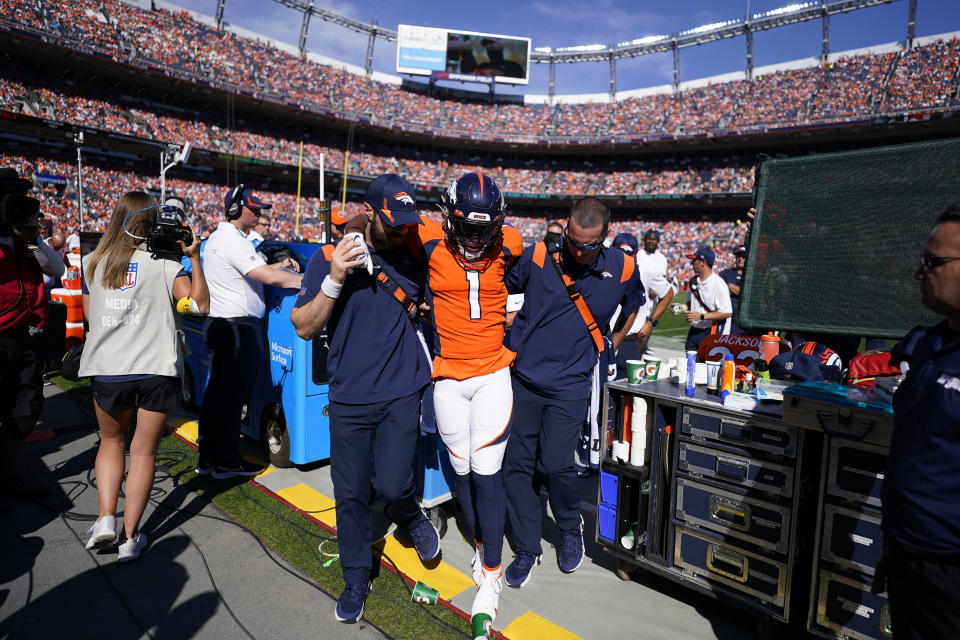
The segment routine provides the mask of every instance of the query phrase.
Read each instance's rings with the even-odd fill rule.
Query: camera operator
[[[247,238],[264,209],[271,206],[261,201],[253,190],[240,185],[229,191],[224,200],[226,222],[222,221],[206,243],[204,254],[204,266],[210,290],[211,310],[205,328],[205,341],[210,353],[210,376],[202,402],[198,426],[199,459],[196,473],[220,479],[256,475],[262,468],[249,465],[241,459],[239,448],[240,422],[243,405],[251,396],[263,353],[261,319],[265,312],[263,284],[298,290],[301,285],[300,265],[290,258],[269,266]]]
[[[178,299],[190,296],[203,314],[209,308],[209,297],[199,258],[199,244],[194,233],[189,246],[179,241],[181,251],[193,261],[193,276],[187,276],[176,259],[157,259],[138,242],[149,235],[159,217],[158,209],[152,197],[142,192],[127,192],[117,202],[103,237],[85,262],[83,306],[89,327],[78,374],[92,377],[92,388],[101,439],[95,463],[99,507],[98,520],[91,528],[87,549],[113,545],[117,540],[116,516],[118,499],[124,474],[124,449],[129,423],[137,406],[136,429],[130,445],[130,465],[124,493],[124,542],[120,545],[118,562],[135,560],[148,543],[137,528],[153,483],[155,454],[164,427],[177,398],[182,367],[181,334],[175,310]]]
[[[64,272],[63,261],[52,248],[39,238],[39,200],[24,196],[32,187],[32,182],[19,178],[15,169],[0,168],[0,498],[29,499],[43,497],[44,491],[29,485],[25,479],[15,474],[16,462],[25,439],[32,432],[43,406],[43,377],[44,364],[43,347],[37,337],[47,322],[48,304],[43,282],[44,275],[59,278]]]

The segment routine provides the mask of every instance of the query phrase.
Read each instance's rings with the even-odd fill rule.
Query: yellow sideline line
[[[546,638],[553,640],[582,640],[581,638],[556,624],[532,612],[528,611],[515,619],[500,633],[511,640],[540,640]]]
[[[198,437],[198,424],[196,420],[182,419],[170,421],[171,426],[176,429],[176,433],[189,442],[196,445]],[[277,471],[274,467],[267,465],[263,472],[262,472],[255,477],[259,478]],[[244,457],[254,462],[261,463],[263,462],[247,456]]]
[[[448,601],[467,590],[475,588],[472,578],[450,565],[442,561],[432,568],[425,567],[414,548],[404,545],[391,534],[376,545],[390,558],[402,574],[413,580],[421,582],[438,591],[440,597]],[[293,486],[275,491],[263,487],[268,491],[277,495],[292,505],[332,528],[336,529],[336,517],[334,507],[334,500],[306,484],[300,483]],[[582,640],[578,636],[529,610],[513,620],[499,633],[510,640],[539,640],[543,638],[554,640]],[[195,444],[197,437],[197,421],[180,419],[170,422],[180,436]],[[260,478],[277,470],[269,467],[256,478]]]
[[[475,587],[471,577],[442,561],[431,567],[424,566],[414,548],[403,544],[391,534],[376,545],[395,565],[400,572],[414,580],[418,580],[438,591],[441,598],[449,600],[461,592]],[[273,492],[298,509],[302,510],[328,526],[336,529],[336,519],[333,500],[303,482],[293,486]]]

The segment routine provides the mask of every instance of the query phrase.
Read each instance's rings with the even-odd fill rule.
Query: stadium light
[[[548,54],[552,52],[552,47],[546,46],[544,47],[535,47],[534,50],[535,52]]]
[[[556,52],[594,52],[606,50],[607,45],[601,44],[590,44],[588,45],[579,45],[575,46],[558,48]]]
[[[669,35],[656,35],[652,36],[648,36],[618,43],[616,47],[620,47],[636,45],[643,45],[658,42],[669,38]]]
[[[769,17],[787,14],[802,10],[811,7],[816,6],[820,3],[808,2],[798,3],[752,15],[752,19],[757,19],[765,17]]]
[[[686,30],[680,32],[680,35],[686,35],[699,34],[723,28],[732,25],[740,23],[742,20],[736,19],[734,20],[730,20],[703,25],[698,27]]]

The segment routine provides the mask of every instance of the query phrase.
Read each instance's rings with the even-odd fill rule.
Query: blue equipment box
[[[722,585],[732,590],[741,592],[780,608],[784,607],[787,585],[787,565],[760,554],[745,550],[720,537],[716,537],[677,526],[675,532],[674,565],[716,585]]]
[[[823,558],[840,566],[872,576],[881,557],[883,549],[883,535],[879,516],[828,504],[824,506],[823,543],[821,554]]]
[[[881,493],[888,451],[886,447],[832,437],[830,445],[827,485],[826,489],[828,494],[848,500],[865,503],[874,507],[881,507]]]
[[[676,507],[675,516],[678,520],[734,537],[781,554],[789,552],[789,538],[791,510],[787,507],[770,503],[732,491],[718,488],[679,477],[676,482]]]
[[[884,596],[871,593],[870,585],[822,569],[820,573],[816,615],[816,623],[839,634],[859,640],[882,640],[892,638],[893,634],[888,602]]]
[[[787,466],[738,454],[728,453],[681,440],[678,447],[678,469],[693,475],[732,483],[744,487],[778,495],[789,499],[793,494],[793,469]]]

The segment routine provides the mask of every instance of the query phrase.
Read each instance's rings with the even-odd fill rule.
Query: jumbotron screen
[[[436,78],[491,83],[527,84],[529,80],[529,59],[531,48],[531,38],[518,37],[406,25],[399,25],[396,70],[401,73],[432,76]]]

